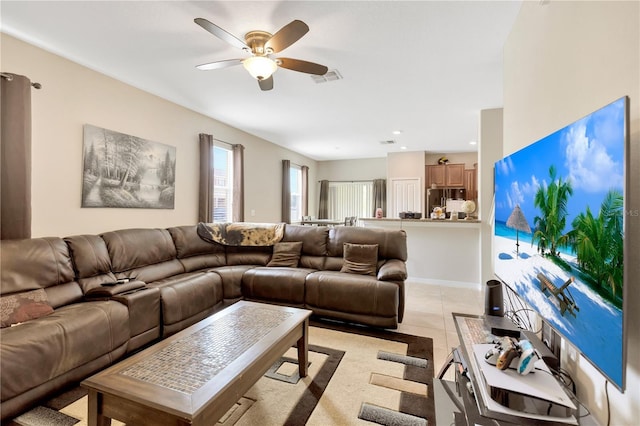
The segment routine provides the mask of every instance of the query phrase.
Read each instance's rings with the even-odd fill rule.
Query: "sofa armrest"
[[[129,352],[138,348],[160,337],[161,325],[161,311],[160,292],[159,288],[153,287],[145,287],[114,295],[113,300],[123,304],[129,309],[129,320],[131,337],[128,350]]]
[[[85,298],[111,298],[116,295],[144,288],[146,284],[142,281],[134,280],[125,283],[110,285],[102,285],[91,289],[85,293]]]
[[[406,265],[404,261],[397,259],[390,259],[383,263],[380,267],[377,274],[377,279],[380,281],[403,281],[407,279],[407,274]]]

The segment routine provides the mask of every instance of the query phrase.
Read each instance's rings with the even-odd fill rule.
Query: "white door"
[[[422,212],[422,208],[421,203],[422,199],[421,182],[420,178],[406,178],[402,179],[391,179],[391,192],[390,196],[391,200],[391,208],[387,216],[390,218],[398,218],[400,212]]]

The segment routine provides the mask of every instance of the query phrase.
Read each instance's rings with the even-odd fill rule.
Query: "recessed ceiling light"
[[[408,148],[405,146],[401,146],[400,148],[401,150],[405,150]]]
[[[395,130],[392,132],[394,135],[398,135],[402,134],[402,131],[401,130]]]
[[[475,145],[478,143],[475,141],[470,141],[469,144],[471,145]]]

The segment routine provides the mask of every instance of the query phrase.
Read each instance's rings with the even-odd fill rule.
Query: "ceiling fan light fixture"
[[[271,59],[267,57],[263,56],[253,56],[242,61],[245,68],[255,79],[260,80],[268,79],[277,69],[277,64]]]

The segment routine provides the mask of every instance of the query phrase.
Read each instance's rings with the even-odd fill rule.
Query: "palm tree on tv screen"
[[[558,247],[566,247],[569,243],[569,236],[563,233],[566,225],[567,209],[567,203],[571,195],[573,195],[573,190],[570,182],[562,180],[562,177],[558,178],[555,166],[551,165],[549,169],[550,185],[541,185],[534,197],[534,206],[540,209],[541,215],[534,218],[534,222],[535,230],[532,237],[532,242],[538,242],[538,251],[543,255],[559,256]]]
[[[623,196],[618,190],[610,190],[601,204],[599,215],[595,218],[588,206],[586,212],[581,212],[572,222],[573,229],[570,233],[571,245],[576,253],[578,262],[596,281],[600,287],[609,287],[612,295],[621,294],[623,274]]]

